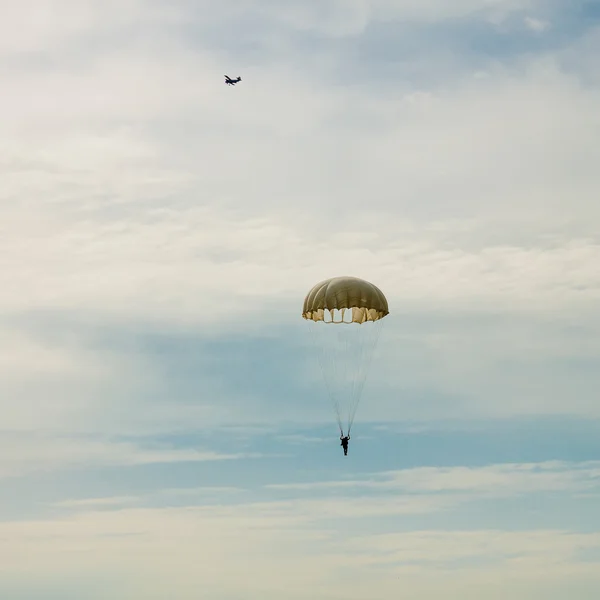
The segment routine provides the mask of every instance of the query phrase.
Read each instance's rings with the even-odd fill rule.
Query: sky
[[[316,599],[499,600],[590,600],[600,593],[600,142],[600,3],[589,0],[168,0],[0,0],[0,597],[12,600]],[[390,308],[358,408],[347,458],[342,454],[334,415],[301,312],[304,296],[315,283],[338,274],[365,278],[385,291]],[[243,77],[236,87],[224,86],[223,74]]]

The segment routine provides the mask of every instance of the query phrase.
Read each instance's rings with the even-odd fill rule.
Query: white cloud
[[[274,1],[268,2],[247,2],[241,1],[230,3],[241,12],[245,9],[246,14],[258,13],[276,20],[284,26],[290,26],[296,29],[314,31],[335,37],[356,35],[362,33],[370,22],[377,21],[391,21],[432,24],[445,22],[451,19],[485,19],[495,23],[503,22],[512,14],[517,14],[545,5],[539,0],[493,0],[485,2],[478,0],[460,0],[450,3],[438,0],[308,0],[303,2],[298,1],[282,4]]]
[[[107,419],[122,423],[126,426],[134,420],[141,425],[158,409],[153,399],[153,391],[160,382],[158,375],[150,369],[140,350],[140,341],[134,335],[124,348],[102,347],[97,338],[102,328],[102,324],[92,324],[88,332],[76,327],[69,321],[41,332],[32,316],[32,322],[20,320],[13,326],[0,326],[0,405],[3,414],[2,427],[3,431],[22,431],[73,432],[92,431],[104,435],[107,430],[117,434],[123,430],[111,426]],[[203,410],[197,407],[198,415]]]
[[[66,500],[58,502],[54,505],[68,509],[81,508],[89,510],[93,509],[97,509],[101,507],[122,507],[129,504],[133,504],[138,502],[140,498],[133,496],[117,496],[113,497],[89,498],[73,500]]]
[[[201,486],[203,487],[179,488],[173,488],[163,489],[158,492],[158,496],[177,498],[189,498],[195,496],[199,498],[205,498],[209,496],[226,494],[229,498],[233,494],[239,494],[243,492],[243,488],[231,486]]]
[[[2,341],[5,351],[0,354],[0,373],[4,381],[13,377],[20,378],[27,374],[36,376],[45,375],[64,377],[71,377],[77,374],[91,376],[103,374],[103,364],[99,361],[91,359],[85,355],[85,349],[79,348],[76,351],[68,347],[58,348],[50,343],[34,339],[15,328],[2,327],[1,331]]]
[[[523,20],[528,28],[537,33],[544,32],[550,27],[550,23],[547,21],[528,16]]]
[[[547,492],[558,491],[573,492],[593,489],[600,491],[600,462],[573,464],[561,462],[549,462],[537,464],[513,464],[474,468],[463,467],[441,468],[420,468],[405,472],[398,472],[391,474],[391,485],[404,489],[436,492],[463,491],[470,490],[488,495],[519,495],[542,491]]]
[[[85,437],[63,437],[48,435],[0,432],[0,441],[2,452],[0,452],[0,478],[29,475],[46,471],[66,469],[79,469],[108,466],[121,467],[150,464],[228,460],[241,458],[245,455],[220,453],[209,450],[204,451],[191,448],[173,448],[162,445],[144,445],[140,443],[115,441]]]
[[[15,88],[6,74],[6,87],[15,95],[6,107],[15,115],[3,137],[6,157],[0,225],[0,271],[5,274],[0,305],[5,313],[47,310],[109,313],[114,318],[169,322],[173,327],[202,327],[202,331],[260,328],[265,315],[277,322],[288,319],[314,281],[344,270],[376,282],[389,295],[393,319],[400,312],[417,310],[529,313],[588,317],[596,312],[600,283],[596,265],[600,256],[594,226],[597,210],[597,91],[580,86],[551,62],[537,61],[517,72],[498,69],[482,84],[457,79],[449,89],[404,97],[401,90],[388,99],[363,91],[318,88],[301,72],[286,87],[277,86],[277,71],[258,72],[247,88],[224,89],[213,56],[195,60],[183,49],[170,49],[157,63],[137,55],[108,56],[87,74],[65,74],[59,99],[63,116],[59,123],[41,99],[47,97],[44,76],[29,74],[23,87]],[[22,428],[35,421],[86,428],[85,420],[110,419],[116,428],[160,424],[231,419],[227,405],[180,408],[177,418],[168,407],[147,400],[165,381],[162,372],[142,357],[85,352],[85,340],[67,353],[46,346],[36,360],[37,377],[2,394],[17,416],[6,425]],[[541,380],[528,380],[527,400],[523,398],[525,374],[489,390],[486,368],[515,349],[515,338],[491,340],[470,328],[451,336],[428,336],[433,351],[448,355],[444,369],[423,365],[412,372],[417,381],[437,379],[440,389],[463,398],[463,407],[485,413],[562,412],[572,377],[567,375],[550,390]],[[52,393],[41,373],[59,360],[70,360],[70,381],[84,387],[64,386]],[[567,408],[588,415],[596,410],[594,378],[581,380],[578,400]],[[520,335],[522,351],[546,351],[534,326],[527,342]],[[120,91],[108,104],[95,98],[99,88]],[[138,109],[156,126],[131,125]],[[216,381],[204,388],[212,397],[224,391]],[[391,417],[386,402],[369,414]],[[193,71],[216,76],[214,87]],[[145,411],[138,417],[140,403],[128,398],[144,396]],[[186,129],[165,135],[165,123]],[[462,353],[447,353],[459,340]],[[260,320],[243,324],[247,314]]]
[[[29,3],[12,4],[6,8],[0,27],[0,54],[11,55],[26,55],[38,51],[67,51],[70,44],[76,43],[85,44],[86,38],[108,32],[117,33],[121,28],[155,24],[177,22],[179,15],[178,11],[144,0],[36,0],[34,10]]]
[[[313,491],[320,490],[345,491],[352,488],[425,494],[452,494],[459,492],[464,494],[456,497],[457,502],[470,501],[476,498],[515,496],[538,492],[564,492],[571,493],[591,491],[600,492],[600,462],[574,463],[553,461],[544,463],[520,464],[502,464],[479,467],[421,467],[369,475],[361,479],[338,480],[334,481],[282,484],[269,484],[268,489]]]
[[[539,307],[596,304],[600,285],[594,268],[599,248],[589,228],[595,214],[597,148],[594,121],[596,94],[578,88],[556,71],[544,75],[544,66],[533,67],[534,83],[519,77],[496,74],[491,85],[473,86],[438,96],[428,109],[350,95],[345,104],[356,107],[365,101],[371,115],[384,115],[388,132],[331,131],[338,138],[334,145],[323,134],[296,138],[283,150],[268,149],[283,119],[265,124],[264,136],[236,141],[213,132],[172,147],[166,140],[123,130],[71,138],[64,130],[39,160],[53,160],[54,175],[12,170],[3,194],[12,202],[3,209],[3,268],[12,275],[2,300],[5,310],[45,307],[99,309],[166,315],[174,312],[195,319],[213,319],[214,296],[219,298],[220,314],[285,294],[302,297],[308,282],[345,265],[380,282],[394,299],[422,304],[434,295],[436,302]],[[298,99],[269,86],[268,93],[244,92],[256,107],[283,101],[314,129],[323,104],[306,113],[312,91],[296,83]],[[265,111],[251,113],[244,106],[248,99],[240,95],[234,114],[221,113],[220,119],[264,121]],[[210,159],[210,170],[189,171],[190,147],[197,166]],[[317,97],[333,108],[343,100],[341,92],[337,97]],[[323,221],[313,211],[327,198]],[[167,195],[179,197],[175,206],[159,199]],[[22,210],[13,202],[16,197],[27,201]],[[340,215],[338,222],[327,219],[327,213]],[[463,217],[444,224],[451,213]],[[235,196],[237,208],[224,208]],[[165,83],[171,92],[183,85]],[[355,217],[342,216],[345,205]],[[30,89],[27,97],[43,97]],[[431,211],[439,215],[428,225]],[[212,92],[213,102],[223,102]]]
[[[307,526],[305,515],[321,520],[320,505],[304,504],[282,512],[275,504],[270,512],[267,506],[245,506],[235,509],[217,507],[158,510],[127,510],[80,513],[74,517],[55,520],[0,524],[0,534],[7,544],[2,546],[1,565],[22,582],[33,573],[43,579],[52,572],[66,578],[77,572],[112,574],[118,576],[112,591],[115,596],[127,600],[140,596],[157,598],[169,589],[183,599],[197,597],[198,586],[217,599],[242,593],[251,598],[299,597],[319,589],[321,598],[363,598],[368,589],[372,597],[385,597],[398,589],[400,576],[403,590],[422,600],[439,597],[440,587],[446,587],[446,598],[461,598],[469,587],[503,581],[499,589],[520,600],[530,597],[520,587],[527,584],[541,594],[549,577],[559,588],[574,580],[598,582],[594,564],[578,563],[577,552],[600,547],[599,534],[575,534],[553,530],[513,532],[493,530],[471,531],[415,531],[380,535],[356,534],[351,527],[336,528],[333,523],[325,530]]]
[[[273,422],[299,407],[270,409],[251,383],[236,394],[198,358],[198,389],[182,392],[162,360],[150,355],[136,335],[143,328],[210,335],[233,329],[252,335],[271,322],[270,336],[298,315],[302,296],[315,281],[345,270],[372,280],[388,293],[395,321],[380,367],[380,397],[364,415],[406,419],[413,404],[438,418],[445,409],[454,416],[574,411],[586,415],[597,413],[597,305],[600,291],[598,230],[600,100],[594,77],[596,38],[592,34],[557,53],[524,59],[467,61],[448,50],[432,65],[438,42],[428,35],[406,55],[400,48],[384,82],[373,64],[349,68],[352,57],[370,61],[368,45],[351,45],[377,21],[441,28],[447,20],[523,23],[534,30],[556,20],[553,10],[537,0],[406,0],[278,2],[177,2],[40,0],[35,7],[15,4],[0,24],[0,175],[0,334],[0,405],[2,424],[0,477],[36,476],[42,471],[236,459],[240,455],[112,440],[91,433],[155,433],[252,420]],[[188,503],[181,509],[134,509],[149,498],[120,490],[105,498],[58,499],[62,519],[0,523],[0,597],[14,597],[35,580],[65,598],[65,582],[101,581],[106,594],[118,600],[213,597],[358,599],[384,597],[513,599],[591,597],[599,585],[597,564],[579,562],[578,549],[598,551],[598,534],[560,531],[400,531],[398,523],[441,516],[471,501],[530,493],[596,494],[598,463],[409,469],[305,488],[308,493],[323,489],[324,497],[222,506],[223,498],[241,500],[243,490],[228,485],[157,491],[150,501]],[[438,400],[415,403],[411,393],[424,390],[454,399],[442,411]],[[222,73],[238,67],[244,82],[233,90],[223,85]],[[569,361],[591,367],[582,377],[556,367]],[[116,326],[127,342],[111,345],[108,326]],[[430,312],[431,325],[407,325]],[[302,44],[309,38],[320,50],[312,56]],[[60,318],[66,323],[59,334],[48,325]],[[480,324],[500,313],[506,318],[488,326]],[[468,315],[461,324],[439,316]],[[388,536],[377,535],[384,518]]]
[[[292,320],[307,289],[317,280],[345,270],[372,280],[389,294],[393,317],[418,311],[521,314],[543,311],[552,318],[596,319],[600,284],[598,264],[598,91],[565,66],[565,55],[578,65],[595,60],[594,45],[575,40],[565,53],[476,66],[488,74],[481,80],[438,64],[430,78],[418,82],[400,64],[384,88],[360,78],[330,79],[349,59],[328,46],[319,58],[328,68],[316,68],[299,46],[287,45],[286,54],[260,59],[248,38],[232,36],[219,48],[209,36],[183,37],[182,25],[229,24],[245,14],[272,22],[278,36],[289,39],[293,28],[334,36],[358,35],[371,20],[439,22],[452,18],[495,19],[501,14],[546,15],[536,2],[439,2],[268,3],[236,2],[194,8],[184,1],[163,9],[152,3],[41,3],[35,18],[28,19],[20,6],[0,25],[5,65],[0,73],[0,110],[11,117],[0,121],[2,187],[0,197],[0,308],[8,321],[31,311],[85,313],[102,328],[106,318],[123,324],[131,320],[210,333],[236,328],[247,333],[261,328],[267,315],[274,333],[282,321]],[[250,388],[243,398],[227,398],[226,385],[203,375],[201,401],[171,397],[168,375],[138,347],[135,352],[91,351],[89,338],[66,346],[45,343],[12,327],[0,350],[3,373],[0,398],[7,428],[93,429],[111,427],[110,431],[177,429],[185,425],[261,418],[231,408],[263,401]],[[425,389],[457,397],[460,411],[490,415],[540,412],[596,414],[596,376],[574,380],[571,373],[530,379],[524,371],[506,376],[497,365],[515,349],[515,341],[495,331],[493,341],[463,325],[463,332],[426,336],[432,363],[415,364],[407,394],[390,369],[382,375],[393,389],[368,415],[388,418],[406,415],[406,404],[395,400],[399,389],[412,407],[412,393]],[[230,90],[221,77],[240,50],[233,38],[249,51],[242,85]],[[549,350],[520,336],[518,352]],[[536,321],[529,340],[541,340],[544,322]],[[191,401],[173,412],[172,400]],[[41,66],[39,52],[53,59]],[[560,334],[551,343],[560,348]]]
[[[57,1],[40,0],[36,5],[35,10],[25,3],[16,4],[5,7],[4,17],[2,21],[0,41],[0,52],[6,54],[39,50],[71,38],[75,35],[87,32],[96,25],[94,17],[98,16],[92,9],[92,3],[87,2]],[[67,9],[63,14],[59,13],[60,8]]]
[[[597,547],[600,542],[600,536],[596,534],[576,534],[558,531],[538,531],[512,532],[493,530],[472,531],[430,532],[426,531],[410,532],[405,535],[399,534],[385,534],[373,536],[369,539],[361,539],[354,543],[354,548],[365,554],[391,553],[384,558],[401,561],[418,561],[423,563],[454,560],[463,558],[490,555],[495,558],[502,557],[509,560],[513,558],[515,538],[520,540],[520,555],[537,555],[544,561],[561,562],[572,560],[579,549],[587,547]],[[436,541],[435,551],[431,553],[431,539]]]
[[[473,17],[471,18],[484,17],[498,21],[503,20],[509,15],[516,12],[518,13],[540,4],[539,0],[489,0],[485,2],[478,0],[459,0],[450,4],[440,0],[425,0],[421,2],[414,0],[373,0],[370,2],[381,17],[410,19],[428,22],[442,22],[452,19]]]

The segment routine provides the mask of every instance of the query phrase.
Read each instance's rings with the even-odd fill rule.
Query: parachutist
[[[348,449],[348,444],[350,439],[350,435],[344,436],[343,437],[343,432],[341,436],[340,435],[341,445],[344,450],[344,455],[347,455]]]

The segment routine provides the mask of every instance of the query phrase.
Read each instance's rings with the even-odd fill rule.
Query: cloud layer
[[[558,0],[430,1],[350,0],[189,2],[39,0],[35,6],[8,4],[0,24],[0,340],[0,596],[28,600],[175,598],[292,598],[439,598],[589,599],[600,588],[597,504],[600,450],[597,443],[600,321],[599,94],[600,16],[591,3]],[[340,273],[367,278],[386,291],[391,311],[370,372],[347,461],[340,453],[334,420],[300,314],[303,296],[315,282]],[[244,78],[234,89],[222,84],[223,73]]]

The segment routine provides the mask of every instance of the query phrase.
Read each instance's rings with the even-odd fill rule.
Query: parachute
[[[314,286],[305,297],[302,316],[307,321],[314,347],[336,415],[340,433],[344,433],[344,420],[349,435],[359,403],[374,350],[379,338],[384,317],[389,313],[387,300],[379,288],[367,281],[353,277],[335,277],[321,282]]]

